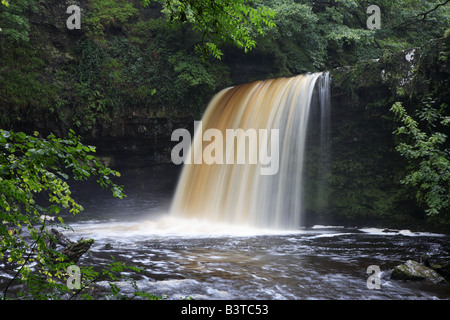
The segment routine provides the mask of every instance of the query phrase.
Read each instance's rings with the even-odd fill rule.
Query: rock
[[[113,249],[113,247],[110,243],[106,243],[103,247],[102,249],[105,250],[109,250]]]
[[[397,265],[393,270],[391,275],[391,279],[402,280],[413,280],[411,281],[425,280],[430,281],[434,283],[446,283],[445,279],[434,270],[421,264],[417,262],[412,260],[408,260],[405,264]]]
[[[434,264],[430,267],[446,279],[445,280],[450,282],[450,262],[446,262],[444,263]]]
[[[76,263],[82,255],[88,251],[94,242],[94,240],[92,239],[85,240],[81,238],[78,242],[74,243],[72,243],[68,246],[63,249],[62,254],[66,255],[68,261],[72,263]]]

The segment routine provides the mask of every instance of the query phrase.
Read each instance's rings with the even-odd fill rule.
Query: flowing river
[[[67,217],[66,221],[74,230],[64,232],[70,239],[77,240],[82,237],[96,239],[89,253],[78,262],[85,265],[100,265],[111,261],[110,257],[144,269],[145,273],[135,279],[141,290],[172,299],[191,297],[195,299],[380,299],[450,299],[450,284],[434,284],[425,281],[413,282],[389,279],[393,267],[410,259],[417,260],[422,257],[450,260],[450,238],[444,235],[427,233],[414,233],[407,230],[386,230],[363,228],[346,228],[338,226],[315,226],[311,228],[291,231],[276,231],[209,223],[199,220],[174,217],[167,214],[179,172],[172,164],[141,169],[129,169],[121,170],[127,198],[123,200],[112,199],[109,193],[83,186],[75,189],[75,195],[85,207],[85,212],[74,218]],[[367,268],[374,265],[379,267],[379,289],[369,289]],[[124,286],[123,291],[130,289]]]

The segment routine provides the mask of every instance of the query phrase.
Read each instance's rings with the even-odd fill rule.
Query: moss
[[[449,39],[450,37],[450,28],[446,30],[444,34],[444,38]]]
[[[382,66],[378,60],[368,60],[366,61],[360,61],[351,67],[339,68],[331,71],[330,73],[333,80],[333,88],[350,93],[352,99],[355,104],[359,104],[360,96],[368,93],[367,88],[377,88],[383,85],[382,77],[383,71]]]
[[[0,70],[0,93],[2,116],[0,120],[3,126],[8,126],[15,122],[25,119],[31,121],[41,118],[42,112],[48,109],[58,97],[58,86],[51,82],[52,75],[47,70],[43,52],[32,50],[28,44],[25,44],[11,48],[3,53],[2,60],[2,67]]]

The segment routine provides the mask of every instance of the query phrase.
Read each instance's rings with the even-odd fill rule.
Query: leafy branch
[[[186,23],[190,24],[194,30],[199,31],[202,35],[202,42],[195,47],[196,51],[200,53],[202,57],[211,56],[221,60],[223,53],[218,47],[227,43],[247,52],[253,49],[256,46],[255,35],[264,35],[264,27],[274,28],[275,27],[273,10],[263,6],[256,6],[257,0],[209,0],[205,1],[193,0],[170,0],[163,2],[164,12],[166,14],[168,22],[173,25],[182,25]],[[153,1],[149,0],[143,0],[144,7],[148,5]]]
[[[435,11],[439,9],[439,7],[447,5],[450,1],[450,0],[446,0],[446,1],[442,3],[438,3],[436,6],[426,12],[420,13],[416,16],[422,18],[412,21],[408,22],[406,21],[402,24],[394,28],[400,29],[405,28],[406,28],[411,25],[424,21],[427,17],[430,14]]]
[[[402,103],[398,102],[392,106],[391,110],[396,116],[401,125],[394,132],[401,140],[397,145],[396,149],[401,155],[407,159],[409,164],[408,173],[401,182],[414,188],[417,190],[416,195],[418,202],[426,206],[426,213],[429,215],[436,215],[450,207],[450,150],[446,145],[447,135],[439,131],[438,128],[444,129],[450,127],[450,116],[444,115],[448,105],[444,103],[437,107],[431,98],[427,98],[422,102],[422,106],[417,113],[418,121],[408,114]],[[425,126],[425,130],[420,128],[420,121]]]
[[[32,135],[0,129],[0,258],[17,267],[17,271],[3,291],[3,298],[7,297],[9,287],[14,280],[19,279],[29,286],[29,293],[35,298],[55,297],[55,291],[64,292],[68,289],[56,283],[54,278],[60,278],[64,273],[67,266],[67,257],[53,248],[51,244],[55,239],[47,227],[47,221],[56,220],[51,224],[62,228],[66,227],[60,212],[76,214],[82,211],[83,207],[76,202],[72,195],[67,181],[70,179],[85,180],[94,176],[102,188],[110,190],[114,197],[124,198],[123,188],[112,181],[111,176],[120,176],[120,173],[105,166],[94,157],[95,147],[84,145],[74,131],[70,130],[67,138],[61,139],[51,135],[44,139],[36,132]]]

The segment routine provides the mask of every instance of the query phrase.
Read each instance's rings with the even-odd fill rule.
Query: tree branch
[[[420,14],[419,13],[419,17],[421,15],[423,16],[422,20],[426,18],[426,16],[432,12],[437,10],[440,6],[443,6],[450,2],[450,0],[447,0],[446,2],[438,4],[437,6],[432,9],[424,13]]]
[[[395,27],[397,28],[401,28],[399,27],[405,28],[411,25],[425,20],[429,14],[437,10],[438,8],[447,4],[450,2],[450,0],[446,0],[444,3],[440,3],[438,4],[433,8],[426,12],[418,14],[417,16],[419,17],[421,16],[423,17],[417,20],[413,21],[412,21],[406,24],[402,24],[402,25]]]
[[[45,220],[44,222],[40,229],[40,232],[34,243],[30,249],[30,251],[26,259],[22,265],[18,270],[14,276],[8,283],[6,287],[3,291],[3,296],[5,300],[7,293],[7,292],[10,286],[13,282],[19,275],[23,269],[26,264],[30,261],[31,256],[38,244],[39,239],[42,237],[42,234],[45,228]]]

